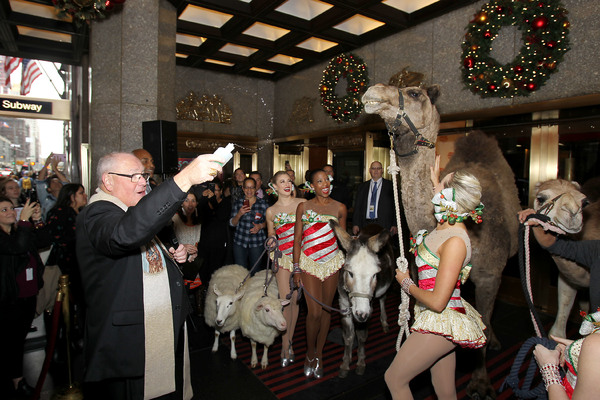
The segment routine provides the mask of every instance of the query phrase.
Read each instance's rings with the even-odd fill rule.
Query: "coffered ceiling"
[[[472,3],[477,0],[203,0],[168,0],[177,10],[176,60],[179,65],[272,80],[276,80],[327,60],[340,53],[347,52]],[[0,54],[79,65],[82,55],[88,52],[88,25],[78,26],[70,20],[59,19],[51,0],[1,0],[0,5]],[[127,7],[128,3],[137,0],[128,0],[122,7]]]

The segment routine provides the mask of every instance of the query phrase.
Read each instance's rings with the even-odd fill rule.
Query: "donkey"
[[[365,356],[365,344],[368,334],[368,321],[372,312],[372,307],[371,303],[374,298],[379,300],[380,308],[380,319],[384,332],[388,332],[389,328],[385,306],[386,293],[394,278],[393,250],[389,242],[390,234],[379,225],[368,225],[361,232],[358,238],[353,238],[333,220],[330,223],[342,248],[346,253],[346,260],[338,284],[339,304],[341,309],[351,309],[351,313],[342,316],[342,330],[345,348],[339,376],[344,379],[349,373],[355,333],[358,341],[356,375],[363,375],[366,367]]]

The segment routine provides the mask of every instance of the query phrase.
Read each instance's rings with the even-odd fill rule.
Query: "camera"
[[[208,189],[213,192],[214,192],[215,188],[215,183],[209,183],[208,185]]]

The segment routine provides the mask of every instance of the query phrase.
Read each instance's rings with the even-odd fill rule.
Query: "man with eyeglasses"
[[[354,212],[352,218],[353,226],[352,230],[354,235],[357,235],[364,226],[371,224],[377,224],[390,231],[392,235],[397,234],[397,225],[396,221],[393,188],[392,182],[383,178],[383,166],[379,161],[375,161],[370,164],[369,172],[372,179],[362,183],[358,186],[354,204]]]
[[[187,336],[183,328],[189,308],[181,272],[175,262],[184,262],[188,254],[182,244],[176,249],[162,242],[156,235],[171,219],[184,200],[190,187],[212,179],[222,169],[215,155],[201,155],[179,173],[146,195],[146,181],[149,176],[139,159],[129,153],[112,153],[101,158],[97,165],[98,189],[77,218],[76,243],[87,311],[84,356],[85,361],[84,390],[86,399],[142,399],[149,398],[188,399],[192,397],[187,351]]]

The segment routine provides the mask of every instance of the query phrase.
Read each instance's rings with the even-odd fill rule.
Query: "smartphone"
[[[243,207],[248,207],[250,206],[249,201],[248,199],[245,199],[243,203]]]

